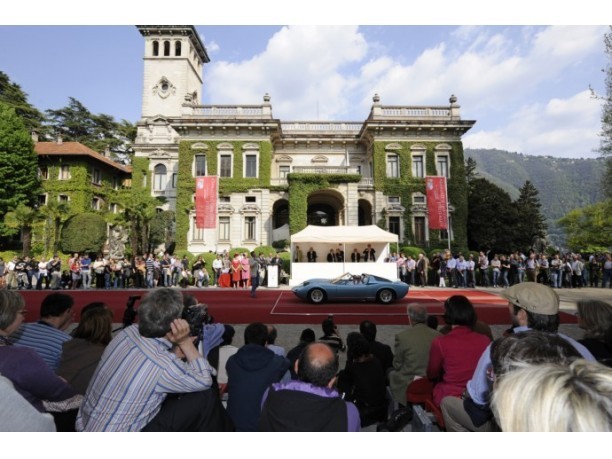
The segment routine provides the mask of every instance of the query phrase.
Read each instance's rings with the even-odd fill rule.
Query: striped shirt
[[[157,414],[168,393],[187,393],[205,390],[212,386],[211,372],[214,371],[205,358],[201,357],[191,362],[184,362],[171,352],[171,343],[164,338],[145,338],[140,335],[137,325],[132,325],[119,333],[107,347],[88,388],[76,422],[77,431],[141,431]]]
[[[152,257],[149,257],[145,262],[147,272],[153,272],[155,267],[155,262]]]
[[[11,342],[17,346],[28,347],[34,349],[54,372],[59,364],[64,343],[72,339],[70,335],[42,321],[35,323],[29,323],[23,324],[19,330],[11,336]]]

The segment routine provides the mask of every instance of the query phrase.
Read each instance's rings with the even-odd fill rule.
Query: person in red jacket
[[[447,299],[444,305],[445,309],[444,319],[452,328],[450,332],[433,340],[430,350],[427,372],[427,377],[434,382],[433,397],[434,402],[438,407],[445,396],[461,396],[478,363],[480,357],[491,341],[488,337],[474,331],[473,327],[477,320],[477,315],[469,299],[462,295],[454,295]]]

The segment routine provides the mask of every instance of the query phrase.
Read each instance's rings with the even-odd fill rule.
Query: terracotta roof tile
[[[125,166],[114,161],[98,153],[84,145],[78,142],[63,142],[60,144],[56,142],[35,142],[35,151],[38,155],[45,156],[87,156],[118,169],[126,173],[131,173],[132,169],[130,166]]]

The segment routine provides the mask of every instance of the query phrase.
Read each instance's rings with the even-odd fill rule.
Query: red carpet
[[[460,290],[454,289],[414,289],[402,300],[387,306],[376,303],[329,303],[321,305],[313,305],[298,299],[290,290],[260,288],[257,292],[257,298],[251,298],[248,290],[240,290],[210,288],[206,289],[190,289],[182,291],[195,296],[201,302],[209,305],[209,312],[217,322],[233,324],[244,324],[256,321],[275,324],[308,324],[319,323],[331,313],[338,324],[357,324],[367,318],[381,325],[403,325],[408,323],[406,315],[406,305],[411,302],[427,304],[429,314],[442,314],[444,301],[450,296],[459,294],[467,296],[475,306],[479,319],[491,325],[509,324],[509,314],[507,302],[496,295],[473,289]],[[66,290],[62,292],[71,295],[75,301],[75,321],[78,322],[81,308],[91,302],[98,301],[104,302],[113,310],[115,322],[121,323],[128,296],[133,295],[146,295],[147,290],[77,290]],[[27,313],[26,321],[34,321],[39,318],[40,304],[49,291],[20,291],[26,301]],[[575,317],[561,312],[561,323],[576,323]],[[137,309],[140,302],[136,302]]]

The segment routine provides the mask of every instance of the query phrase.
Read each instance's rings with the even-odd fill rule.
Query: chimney
[[[31,133],[31,137],[33,142],[36,143],[40,140],[39,139],[38,132],[35,130],[34,129]]]
[[[57,137],[57,144],[60,145],[63,143],[63,138],[61,134],[60,133]]]
[[[109,158],[111,157],[111,152],[109,147],[108,146],[104,149],[103,156]]]

